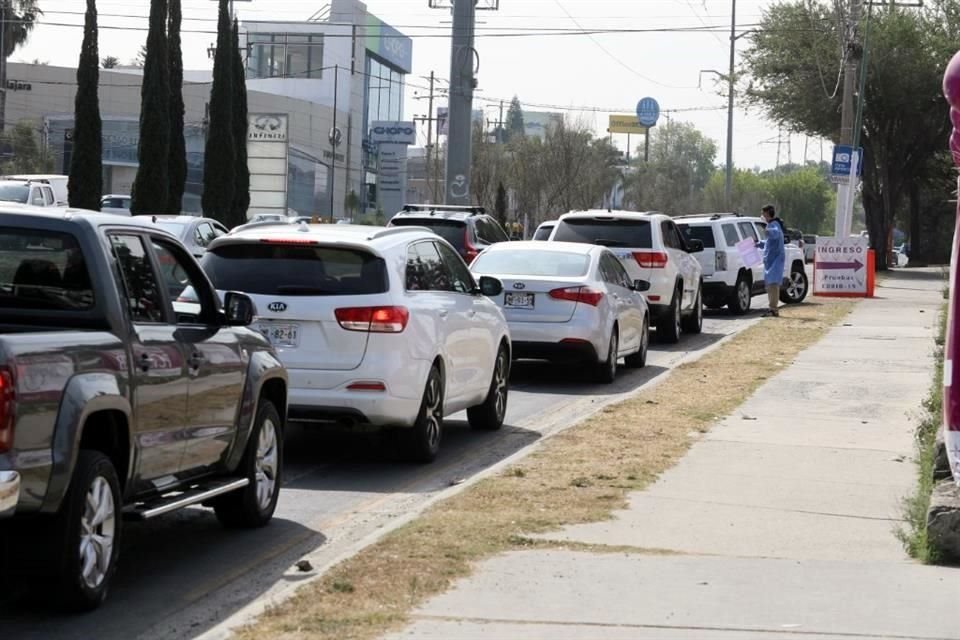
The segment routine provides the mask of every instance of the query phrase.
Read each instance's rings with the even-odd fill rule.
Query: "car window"
[[[435,244],[429,241],[422,241],[409,246],[406,275],[406,287],[408,291],[454,291],[450,280],[450,272],[448,268],[443,262]]]
[[[601,254],[599,265],[599,269],[601,277],[606,283],[616,286],[624,286],[624,281],[620,274],[616,269],[614,263],[619,261],[608,253]]]
[[[38,187],[33,187],[31,194],[31,204],[37,206],[44,206],[45,204],[43,192],[42,188]]]
[[[218,237],[229,234],[229,231],[224,226],[214,221],[212,224],[214,231],[214,236]]]
[[[766,224],[761,222],[757,222],[755,226],[756,226],[756,231],[761,241],[765,241],[767,237]]]
[[[721,225],[725,240],[728,247],[733,247],[741,240],[735,225],[731,223]]]
[[[621,261],[611,254],[606,254],[610,262],[610,267],[616,275],[620,283],[627,288],[631,288],[632,284],[632,280],[623,265]]]
[[[49,187],[43,187],[42,189],[45,202],[46,206],[51,206],[55,204],[55,200],[52,189]]]
[[[239,290],[253,295],[289,296],[362,295],[385,293],[388,289],[386,267],[382,259],[366,251],[345,248],[263,242],[254,244],[242,243],[221,245],[205,253],[201,265],[217,290]]]
[[[682,247],[676,232],[671,223],[665,220],[661,222],[661,231],[665,248],[677,249],[681,249]]]
[[[478,226],[481,222],[483,233],[482,239],[489,243],[496,243],[509,241],[509,237],[501,227],[499,223],[493,219],[488,217],[482,217],[478,219]]]
[[[162,280],[167,289],[168,297],[172,304],[172,310],[178,322],[198,322],[202,315],[202,306],[196,299],[195,294],[190,301],[181,299],[184,290],[190,287],[193,292],[200,291],[195,278],[191,276],[192,269],[183,256],[164,242],[153,238],[152,244],[156,254]]]
[[[435,243],[443,261],[450,273],[452,289],[460,293],[471,293],[476,287],[475,282],[468,268],[461,257],[444,244],[439,243]]]
[[[815,244],[816,242],[816,236],[814,235],[803,235],[802,239],[805,244]]]
[[[197,228],[195,234],[196,244],[201,247],[207,247],[216,236],[212,225],[208,223],[201,223]]]
[[[752,238],[755,242],[759,240],[758,234],[752,223],[747,221],[737,223],[741,233],[746,238]]]
[[[428,218],[411,218],[398,216],[391,221],[391,226],[421,226],[427,228],[448,242],[459,252],[464,252],[466,244],[465,242],[466,224],[462,221],[436,219]]]
[[[553,230],[555,225],[541,225],[535,232],[534,236],[531,240],[540,241],[545,241],[549,239],[550,235]]]
[[[9,183],[0,185],[0,201],[15,202],[23,204],[28,203],[30,196],[30,189],[28,185],[24,184]]]
[[[497,242],[495,235],[488,220],[484,218],[475,218],[475,227],[478,239],[485,243],[492,244]]]
[[[81,311],[91,309],[94,303],[94,292],[84,255],[75,237],[64,233],[7,227],[0,229],[0,308],[27,310]]]
[[[581,277],[586,275],[590,262],[589,255],[556,251],[540,251],[532,249],[511,249],[502,251],[488,251],[481,254],[472,265],[472,270],[477,273],[553,277]]]
[[[132,321],[136,323],[159,323],[167,320],[163,305],[163,299],[156,275],[142,238],[134,235],[111,235],[110,238],[113,254],[118,264],[121,280],[120,284],[125,296]]]
[[[676,226],[687,240],[695,239],[701,241],[705,248],[716,248],[714,232],[712,225],[698,225],[680,224]]]
[[[559,222],[553,237],[551,241],[564,241],[591,244],[598,244],[603,246],[647,249],[652,247],[651,229],[649,220],[571,218]]]

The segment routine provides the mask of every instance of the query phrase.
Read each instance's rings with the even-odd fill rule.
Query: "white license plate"
[[[259,327],[260,332],[276,347],[294,347],[298,346],[299,340],[299,326],[287,324],[266,324]]]
[[[534,294],[530,293],[505,293],[505,299],[504,306],[508,308],[533,309],[534,307]]]

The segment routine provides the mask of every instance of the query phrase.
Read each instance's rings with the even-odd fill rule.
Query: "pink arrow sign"
[[[851,262],[818,262],[816,265],[817,268],[827,270],[851,270],[858,271],[865,265],[857,259],[855,259]]]

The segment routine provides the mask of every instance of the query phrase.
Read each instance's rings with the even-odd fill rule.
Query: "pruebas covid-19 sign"
[[[862,296],[868,296],[869,248],[867,239],[862,237],[817,237],[814,272],[814,294]]]

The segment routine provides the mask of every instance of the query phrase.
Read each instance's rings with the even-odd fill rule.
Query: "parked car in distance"
[[[10,175],[0,176],[0,180],[28,181],[50,186],[54,196],[54,205],[64,207],[68,205],[68,186],[69,176],[58,174],[18,174],[16,175]]]
[[[216,238],[228,233],[226,227],[214,219],[187,215],[146,215],[134,217],[150,220],[154,224],[176,236],[198,260],[202,258],[209,244]]]
[[[218,290],[241,289],[253,298],[258,312],[254,325],[270,340],[290,373],[290,421],[365,430],[371,428],[394,430],[410,460],[432,462],[439,450],[444,416],[466,409],[471,427],[488,430],[499,429],[505,416],[512,345],[503,312],[484,295],[499,296],[503,287],[497,279],[485,277],[475,281],[467,266],[449,244],[425,228],[413,227],[387,228],[353,225],[278,225],[252,228],[215,239],[201,263]]]
[[[531,239],[535,241],[545,241],[549,240],[551,234],[558,221],[552,220],[554,221],[546,221],[540,224],[535,231]]]
[[[584,364],[593,368],[595,380],[604,383],[614,382],[619,359],[623,357],[628,368],[645,366],[649,341],[649,309],[641,292],[647,288],[648,283],[631,281],[625,269],[613,253],[605,247],[580,243],[521,241],[495,245],[482,253],[471,265],[471,270],[479,276],[494,276],[502,282],[505,292],[492,298],[503,311],[510,329],[514,359],[527,358]]]
[[[468,264],[483,250],[497,243],[509,241],[509,237],[500,224],[481,207],[465,207],[445,205],[418,205],[412,204],[406,206],[389,221],[388,226],[416,226],[425,227],[446,240]]]
[[[40,207],[54,207],[58,206],[54,192],[51,186],[47,183],[22,179],[6,179],[0,179],[0,202],[6,202],[22,204]]]
[[[131,215],[130,207],[131,205],[131,196],[122,194],[110,194],[102,197],[100,203],[100,211],[104,213],[109,213],[117,215]]]
[[[703,269],[703,302],[709,309],[719,309],[726,305],[732,314],[741,315],[750,310],[753,296],[761,294],[765,291],[763,262],[748,268],[736,245],[742,241],[749,239],[759,246],[766,238],[765,223],[758,217],[743,216],[735,213],[681,215],[675,218],[684,236],[689,239],[696,239],[703,243],[705,249],[696,256]],[[781,300],[786,303],[801,303],[808,293],[808,279],[805,271],[803,251],[793,244],[785,244],[789,238],[784,237],[786,255]]]
[[[262,335],[247,328],[254,308],[249,297],[228,291],[223,307],[199,265],[174,236],[142,220],[67,209],[62,216],[0,206],[0,542],[0,580],[34,583],[70,610],[93,609],[105,600],[123,546],[123,520],[147,520],[189,505],[209,504],[226,527],[260,527],[270,522],[282,481],[282,442],[286,411],[286,372]],[[189,285],[198,301],[192,314],[177,313],[172,301]]]
[[[806,262],[812,262],[815,260],[817,240],[818,236],[811,234],[807,234],[803,236],[803,247],[804,258]]]
[[[686,241],[669,216],[656,212],[643,213],[620,211],[598,210],[568,213],[561,217],[549,240],[595,244],[609,247],[620,260],[627,272],[631,282],[639,280],[649,282],[650,286],[645,295],[659,339],[668,343],[677,343],[682,332],[697,334],[702,331],[702,267],[693,254],[703,250],[703,244],[696,240]]]

